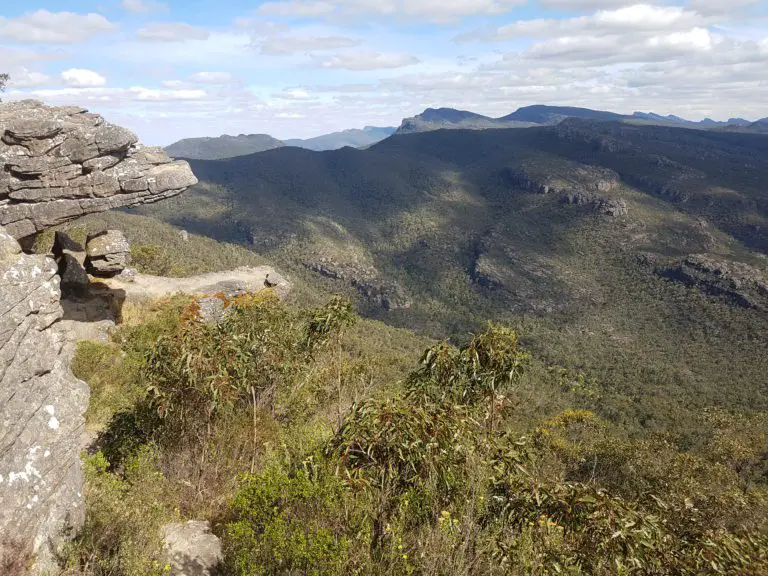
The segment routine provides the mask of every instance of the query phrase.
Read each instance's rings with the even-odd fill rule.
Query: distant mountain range
[[[410,134],[445,129],[479,130],[509,128],[527,128],[541,126],[554,126],[569,118],[597,121],[610,121],[641,125],[651,125],[768,134],[768,118],[753,122],[740,118],[732,118],[724,122],[706,118],[701,121],[692,121],[673,115],[664,116],[651,112],[635,112],[630,115],[586,108],[538,105],[534,105],[520,108],[511,114],[496,119],[472,112],[450,108],[428,108],[420,114],[404,119],[399,128],[367,126],[362,129],[350,129],[306,139],[290,139],[282,141],[265,134],[257,134],[183,139],[164,148],[171,156],[199,160],[216,160],[248,155],[286,146],[302,148],[315,151],[326,151],[349,147],[363,149],[373,145],[395,134]]]
[[[292,146],[317,151],[333,150],[345,147],[364,148],[374,144],[388,137],[397,130],[393,127],[378,127],[368,126],[362,129],[350,129],[307,139],[293,139],[282,141],[265,134],[243,134],[236,136],[224,135],[217,137],[204,137],[183,139],[164,148],[173,157],[202,160],[215,160],[242,156],[286,146]]]
[[[237,136],[224,135],[217,137],[204,137],[183,139],[170,145],[165,148],[166,152],[173,157],[181,157],[191,159],[200,159],[211,160],[222,159],[246,155],[281,147],[285,145],[283,142],[265,134],[242,134]]]
[[[726,127],[726,131],[747,132],[763,134],[768,134],[768,118],[765,118],[752,123],[742,124],[732,124]]]
[[[381,127],[367,126],[361,130],[359,129],[350,129],[319,136],[314,138],[304,139],[295,139],[285,140],[285,145],[308,149],[318,151],[322,151],[338,149],[347,146],[355,148],[364,148],[376,143],[386,138],[395,133],[396,128],[392,127]]]
[[[753,123],[742,118],[732,118],[724,123],[707,118],[699,122],[687,120],[673,115],[664,116],[654,113],[636,112],[631,115],[624,115],[612,112],[584,108],[535,105],[521,108],[509,115],[498,118],[487,117],[476,113],[448,108],[429,108],[419,115],[404,119],[396,133],[404,134],[444,129],[469,129],[514,128],[557,125],[567,118],[575,118],[602,121],[613,121],[709,129],[737,127],[749,131],[762,131],[760,121]]]

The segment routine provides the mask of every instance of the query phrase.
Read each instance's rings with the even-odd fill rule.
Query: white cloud
[[[732,13],[737,10],[760,4],[761,0],[691,0],[688,4],[690,8],[704,14],[712,14],[719,15]]]
[[[188,83],[184,81],[180,80],[166,80],[161,82],[161,84],[164,88],[175,89],[179,89],[187,87]]]
[[[283,92],[272,95],[276,98],[284,100],[303,101],[309,100],[314,97],[306,90],[302,88],[294,88],[292,89],[285,89]]]
[[[190,40],[205,40],[211,35],[208,30],[185,23],[178,22],[168,23],[155,22],[148,24],[139,30],[137,34],[140,39],[148,41],[161,42],[182,42]]]
[[[560,9],[574,11],[605,9],[612,9],[624,7],[630,5],[636,4],[638,0],[538,0],[538,4],[545,8]],[[645,3],[659,4],[663,4],[665,0],[653,0]]]
[[[196,73],[189,76],[188,81],[197,84],[210,84],[219,85],[228,83],[232,81],[232,74],[228,72],[214,71],[204,71]]]
[[[138,86],[127,88],[109,88],[102,86],[75,85],[65,88],[41,89],[24,92],[8,92],[11,97],[33,97],[55,105],[75,105],[79,102],[98,101],[103,107],[110,103],[121,109],[125,106],[127,101],[146,102],[159,104],[183,101],[198,101],[206,99],[209,95],[206,91],[198,89],[157,89]]]
[[[707,29],[698,27],[686,32],[677,32],[666,35],[654,36],[647,41],[648,46],[654,48],[663,47],[675,49],[699,51],[704,51],[711,50],[718,39],[711,34]]]
[[[261,53],[267,55],[289,55],[301,53],[324,51],[353,47],[361,44],[361,41],[353,38],[338,36],[295,36],[273,36],[256,43],[259,47]]]
[[[589,16],[582,16],[565,19],[542,19],[520,20],[500,27],[481,29],[460,35],[457,39],[459,42],[478,41],[488,42],[529,37],[581,34],[595,36],[644,32],[658,32],[668,30],[686,30],[705,23],[705,19],[697,13],[678,6],[655,6],[647,4],[637,4],[612,10],[600,10]]]
[[[153,0],[122,0],[121,5],[128,12],[135,14],[145,14],[155,12],[165,12],[169,9],[167,4]]]
[[[71,68],[62,72],[61,77],[62,81],[67,85],[73,87],[100,87],[106,85],[107,79],[96,72],[88,69]]]
[[[440,23],[454,22],[462,17],[505,13],[516,7],[526,4],[528,0],[345,0],[284,0],[266,2],[258,8],[258,13],[273,17],[296,18],[325,18],[340,19],[352,17],[383,16]]]
[[[49,75],[34,71],[30,71],[25,69],[21,69],[13,74],[9,83],[11,89],[29,88],[47,85],[53,83],[53,79]]]
[[[3,71],[12,73],[28,64],[39,62],[60,59],[66,55],[60,51],[43,50],[27,48],[0,46],[0,63],[2,63]]]
[[[330,15],[337,9],[332,2],[324,1],[302,0],[287,0],[289,1],[267,2],[260,5],[258,9],[258,13],[270,16],[298,18],[307,18]]]
[[[364,71],[399,68],[416,64],[420,61],[417,57],[408,54],[367,52],[358,51],[354,52],[342,53],[325,58],[315,58],[315,62],[318,67],[328,69],[341,69],[355,71]]]
[[[69,12],[52,12],[45,10],[40,10],[14,18],[0,17],[0,39],[22,43],[45,44],[72,44],[88,41],[91,37],[114,30],[116,26],[104,17],[96,13],[80,14]]]
[[[206,91],[199,89],[167,89],[165,90],[140,87],[131,87],[127,92],[135,99],[141,101],[187,101],[204,99],[207,95]]]

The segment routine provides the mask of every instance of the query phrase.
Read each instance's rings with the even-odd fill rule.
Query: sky
[[[394,126],[429,107],[453,107],[498,117],[530,104],[573,105],[626,113],[649,111],[695,119],[741,117],[756,119],[768,116],[768,0],[491,0],[68,0],[0,0],[0,70],[12,76],[3,100],[33,98],[55,105],[80,105],[136,132],[144,143],[164,145],[185,137],[264,132],[279,138],[304,138],[347,128]]]

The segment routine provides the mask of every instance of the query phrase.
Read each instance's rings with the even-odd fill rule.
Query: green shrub
[[[144,395],[140,379],[140,372],[143,361],[123,352],[117,345],[90,341],[80,341],[71,365],[74,376],[88,382],[91,393],[85,424],[91,429],[101,429],[117,411],[129,408]]]
[[[131,246],[131,262],[139,272],[152,275],[163,276],[177,277],[186,275],[186,271],[177,263],[173,257],[166,249],[161,246],[148,244],[139,244]]]
[[[146,447],[125,461],[123,475],[109,472],[110,464],[100,452],[85,459],[85,482],[86,522],[83,530],[67,551],[66,562],[68,568],[86,576],[167,576],[169,568],[161,561],[162,542],[160,532],[161,525],[172,520],[174,516],[164,503],[167,499],[167,487],[164,479],[156,467],[157,455],[150,447]]]
[[[274,463],[260,473],[248,477],[234,500],[233,511],[237,519],[228,525],[225,534],[226,564],[232,575],[243,576],[297,574],[339,576],[355,572],[352,557],[354,548],[364,542],[349,523],[345,508],[345,492],[342,484],[333,474],[325,474],[318,478],[306,469],[300,469],[290,474]]]

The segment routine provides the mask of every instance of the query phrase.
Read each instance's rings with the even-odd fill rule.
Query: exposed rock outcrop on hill
[[[408,308],[411,306],[411,300],[402,287],[395,282],[383,280],[375,267],[363,265],[339,262],[332,258],[322,257],[318,261],[305,263],[306,268],[327,278],[338,280],[347,281],[371,304],[386,311]]]
[[[721,258],[705,254],[696,254],[688,257],[678,265],[664,271],[664,275],[692,286],[697,286],[705,292],[727,299],[743,307],[761,310],[768,310],[768,282],[761,271],[745,263],[725,260]]]
[[[594,193],[579,191],[567,191],[563,196],[561,201],[565,204],[587,206],[591,207],[595,212],[606,216],[615,217],[626,216],[628,213],[628,208],[626,202],[621,199],[608,198]]]
[[[0,574],[23,574],[32,562],[32,573],[55,572],[55,553],[63,537],[69,536],[83,519],[82,480],[79,457],[88,392],[86,384],[74,378],[69,369],[72,347],[67,341],[58,274],[63,273],[68,282],[87,286],[87,276],[81,271],[82,249],[59,242],[57,249],[61,267],[45,254],[24,254],[17,240],[92,212],[156,201],[179,193],[197,181],[187,163],[173,161],[160,149],[140,147],[134,134],[78,107],[49,107],[34,101],[0,104]]]
[[[139,146],[137,137],[128,130],[108,123],[100,116],[77,107],[50,107],[35,101],[27,100],[0,104],[0,223],[12,237],[20,238],[89,213],[103,211],[122,206],[132,206],[152,202],[175,195],[198,181],[185,161],[173,161],[162,149]]]

